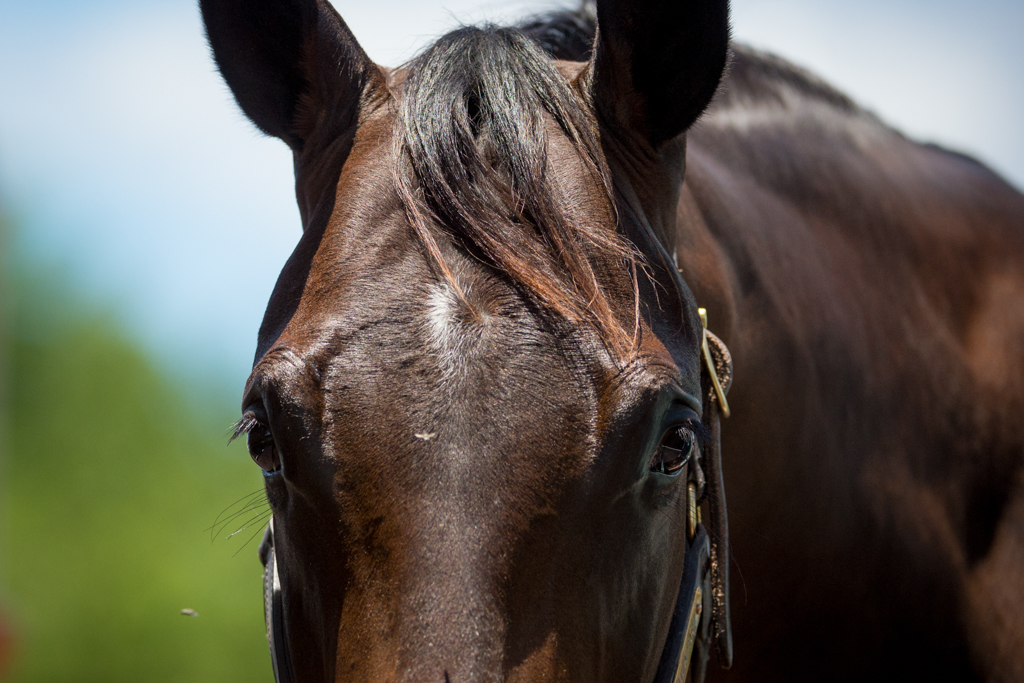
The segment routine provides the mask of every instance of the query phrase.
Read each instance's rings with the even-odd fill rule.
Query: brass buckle
[[[708,369],[713,387],[720,406],[723,417],[729,418],[731,412],[723,389],[720,382],[715,364],[711,354],[707,339],[708,324],[707,323],[707,310],[699,307],[698,312],[701,319],[703,329],[702,336],[702,348],[704,359]]]
[[[696,484],[689,482],[687,489],[687,539],[692,542],[696,535],[697,525],[701,523],[701,512],[697,502],[697,497]]]

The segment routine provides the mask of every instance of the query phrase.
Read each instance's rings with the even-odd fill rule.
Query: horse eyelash
[[[247,435],[258,423],[255,417],[247,414],[231,426],[232,434],[228,443],[230,444],[243,435]]]
[[[693,432],[701,449],[705,450],[710,441],[712,436],[710,431],[701,419],[691,418],[684,422],[684,426]]]

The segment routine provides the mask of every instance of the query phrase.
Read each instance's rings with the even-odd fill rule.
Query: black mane
[[[574,61],[585,61],[590,58],[597,25],[596,2],[582,2],[578,8],[557,10],[528,19],[520,25],[519,29],[537,43],[547,54],[556,59]]]
[[[436,237],[442,231],[473,254],[506,274],[544,305],[571,320],[591,320],[614,347],[620,348],[626,332],[614,315],[605,288],[608,264],[618,269],[635,261],[634,251],[616,231],[572,220],[573,204],[556,181],[558,169],[548,168],[548,135],[553,123],[576,148],[583,167],[604,191],[611,214],[611,203],[601,162],[595,122],[583,95],[560,74],[543,50],[518,28],[463,27],[446,35],[407,65],[401,100],[401,165],[396,176],[413,224],[435,263],[458,292],[460,287],[443,260]]]
[[[573,61],[589,59],[596,30],[595,3],[585,2],[575,9],[557,11],[529,19],[516,28],[462,27],[444,36],[407,65],[401,101],[400,167],[396,175],[411,221],[435,264],[461,297],[461,289],[442,256],[437,237],[443,234],[504,274],[548,308],[572,320],[590,320],[619,349],[627,336],[605,293],[609,264],[635,266],[636,253],[618,233],[572,221],[569,203],[561,195],[548,166],[546,122],[553,121],[576,148],[595,181],[609,188],[601,166],[597,129],[585,97],[557,71],[551,58]],[[772,55],[733,44],[730,69],[709,111],[758,103],[785,106],[782,93],[786,88],[848,115],[864,114],[851,100],[812,75]]]

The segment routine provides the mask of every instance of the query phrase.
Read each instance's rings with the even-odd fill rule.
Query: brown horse
[[[399,70],[373,65],[327,0],[201,0],[215,60],[244,111],[261,129],[292,146],[304,234],[271,295],[239,424],[265,477],[275,527],[265,546],[279,676],[299,681],[659,681],[693,553],[689,498],[708,472],[705,514],[717,552],[727,554],[721,495],[713,484],[717,435],[703,362],[698,301],[735,356],[732,418],[721,427],[734,544],[735,667],[709,675],[736,680],[1024,680],[1024,197],[972,159],[908,141],[817,80],[777,59],[736,48],[727,77],[728,15],[726,0],[609,0],[512,29],[458,29]],[[725,664],[730,657],[725,586],[715,585],[714,631]]]

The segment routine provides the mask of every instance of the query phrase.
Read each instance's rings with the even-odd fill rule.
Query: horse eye
[[[272,435],[268,427],[258,422],[249,432],[247,436],[247,445],[250,455],[255,463],[268,473],[276,472],[280,467],[280,461]]]
[[[688,427],[682,426],[669,431],[656,451],[651,463],[650,471],[673,476],[677,475],[681,472],[691,457],[695,447],[696,439],[694,432]]]

